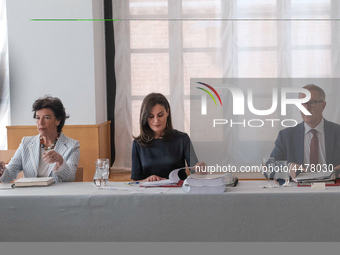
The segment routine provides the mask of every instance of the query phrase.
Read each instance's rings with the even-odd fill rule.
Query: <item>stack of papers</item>
[[[324,182],[330,184],[335,183],[336,179],[335,176],[335,172],[308,172],[304,173],[300,173],[295,179],[292,180],[299,183],[299,185],[309,185],[314,182]]]
[[[209,194],[222,193],[225,191],[226,186],[236,186],[238,179],[234,177],[229,173],[219,174],[202,174],[194,173],[188,176],[184,182],[180,179],[177,172],[183,169],[181,168],[172,171],[169,175],[169,179],[162,180],[158,181],[148,182],[143,182],[139,187],[181,187],[185,193],[205,193]]]
[[[199,175],[191,174],[193,175],[188,176],[186,180],[187,184],[190,186],[206,186],[210,187],[215,186],[219,186],[226,185],[227,181],[227,178],[224,176],[216,176],[206,175],[206,177],[203,177]]]
[[[223,193],[225,190],[227,184],[229,184],[232,179],[233,179],[231,174],[230,173],[226,173],[226,174],[219,175],[211,174],[204,175],[200,174],[192,174],[189,176],[187,178],[184,182],[182,188],[185,193],[200,194],[212,194]]]

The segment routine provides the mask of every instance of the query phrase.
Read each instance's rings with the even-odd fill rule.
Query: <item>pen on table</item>
[[[133,181],[135,182],[130,182],[126,183],[127,185],[138,184],[141,182],[137,181]]]

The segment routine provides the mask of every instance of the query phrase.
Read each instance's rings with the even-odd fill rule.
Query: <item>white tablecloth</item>
[[[259,186],[266,183],[262,181],[240,181],[237,187],[228,187],[224,194],[184,194],[181,188],[169,188],[167,192],[158,194],[147,193],[145,194],[131,193],[131,190],[101,190],[94,187],[92,183],[57,183],[47,187],[37,187],[2,189],[0,183],[0,241],[108,241],[112,242],[125,241],[227,241],[340,241],[340,225],[339,221],[340,209],[340,187],[328,187],[324,190],[312,190],[306,187],[297,187],[270,189],[264,189]],[[130,189],[130,186],[120,183],[110,183],[111,186]]]

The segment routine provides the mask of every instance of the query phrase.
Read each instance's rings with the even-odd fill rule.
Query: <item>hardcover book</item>
[[[48,186],[55,182],[53,177],[38,177],[36,178],[21,178],[15,181],[14,180],[15,187],[21,187],[38,186]]]

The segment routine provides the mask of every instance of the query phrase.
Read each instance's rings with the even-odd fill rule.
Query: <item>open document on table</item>
[[[301,173],[295,178],[292,180],[300,184],[301,185],[310,185],[311,183],[320,182],[324,182],[328,184],[332,184],[336,183],[336,173],[333,171],[328,171],[326,172],[305,172]]]
[[[180,179],[178,175],[178,173],[180,170],[184,170],[186,168],[177,168],[179,169],[175,169],[169,173],[169,179],[162,180],[158,181],[148,182],[144,182],[139,186],[144,187],[178,187],[182,186],[182,182],[183,183]]]

